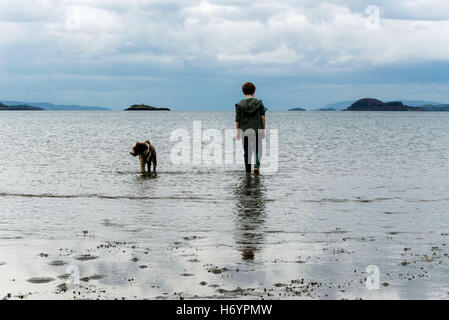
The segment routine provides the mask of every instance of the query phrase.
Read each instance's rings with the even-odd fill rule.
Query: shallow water
[[[84,298],[170,299],[185,298],[319,298],[323,299],[360,298],[449,298],[448,256],[449,226],[448,113],[268,112],[268,127],[279,129],[279,168],[276,174],[263,174],[257,178],[243,174],[242,165],[174,165],[170,160],[172,130],[182,128],[192,131],[192,121],[201,121],[203,129],[233,129],[233,112],[1,112],[0,120],[0,297],[61,299]],[[157,176],[140,174],[138,160],[128,155],[132,144],[149,138],[158,150],[158,172]],[[82,280],[75,290],[61,290],[66,269],[78,269]],[[365,268],[375,264],[380,270],[380,289],[367,290]]]

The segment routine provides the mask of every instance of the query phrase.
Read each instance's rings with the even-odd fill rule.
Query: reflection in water
[[[242,253],[242,259],[245,261],[253,261],[255,257],[255,253],[261,249],[262,243],[264,238],[264,234],[262,230],[262,226],[265,221],[265,190],[263,184],[263,177],[248,175],[244,175],[239,184],[235,189],[234,192],[236,200],[236,243],[239,249]]]

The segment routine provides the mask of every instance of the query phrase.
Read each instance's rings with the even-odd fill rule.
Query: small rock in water
[[[34,277],[27,280],[27,281],[31,283],[38,284],[48,283],[55,280],[56,279],[54,279],[50,277]]]
[[[55,260],[57,261],[52,261],[48,263],[49,265],[54,266],[62,266],[67,264],[67,263],[61,260]]]
[[[76,260],[85,261],[97,259],[98,257],[93,255],[87,254],[83,255],[82,255],[75,257]]]
[[[80,279],[81,281],[88,282],[91,280],[99,280],[105,277],[106,276],[100,275],[95,275],[97,274],[91,276],[87,276]]]
[[[65,284],[67,283],[62,283],[58,285],[57,288],[57,293],[59,293],[66,292],[68,289],[67,285]]]
[[[276,287],[285,287],[286,285],[281,283],[277,283],[273,285]]]

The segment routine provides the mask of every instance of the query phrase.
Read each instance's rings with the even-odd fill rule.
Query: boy
[[[255,85],[250,82],[248,82],[243,85],[242,90],[245,98],[236,105],[236,136],[237,140],[241,140],[241,130],[243,133],[243,139],[244,155],[246,172],[251,173],[251,160],[254,152],[255,159],[254,166],[254,173],[259,175],[260,161],[262,153],[262,144],[261,140],[265,138],[265,108],[261,100],[254,98],[254,96],[256,89]]]

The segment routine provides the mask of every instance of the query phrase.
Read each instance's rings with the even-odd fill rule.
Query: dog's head
[[[135,156],[141,155],[146,151],[149,149],[148,144],[144,143],[136,142],[132,147],[132,151],[130,153],[132,156],[137,157]]]

